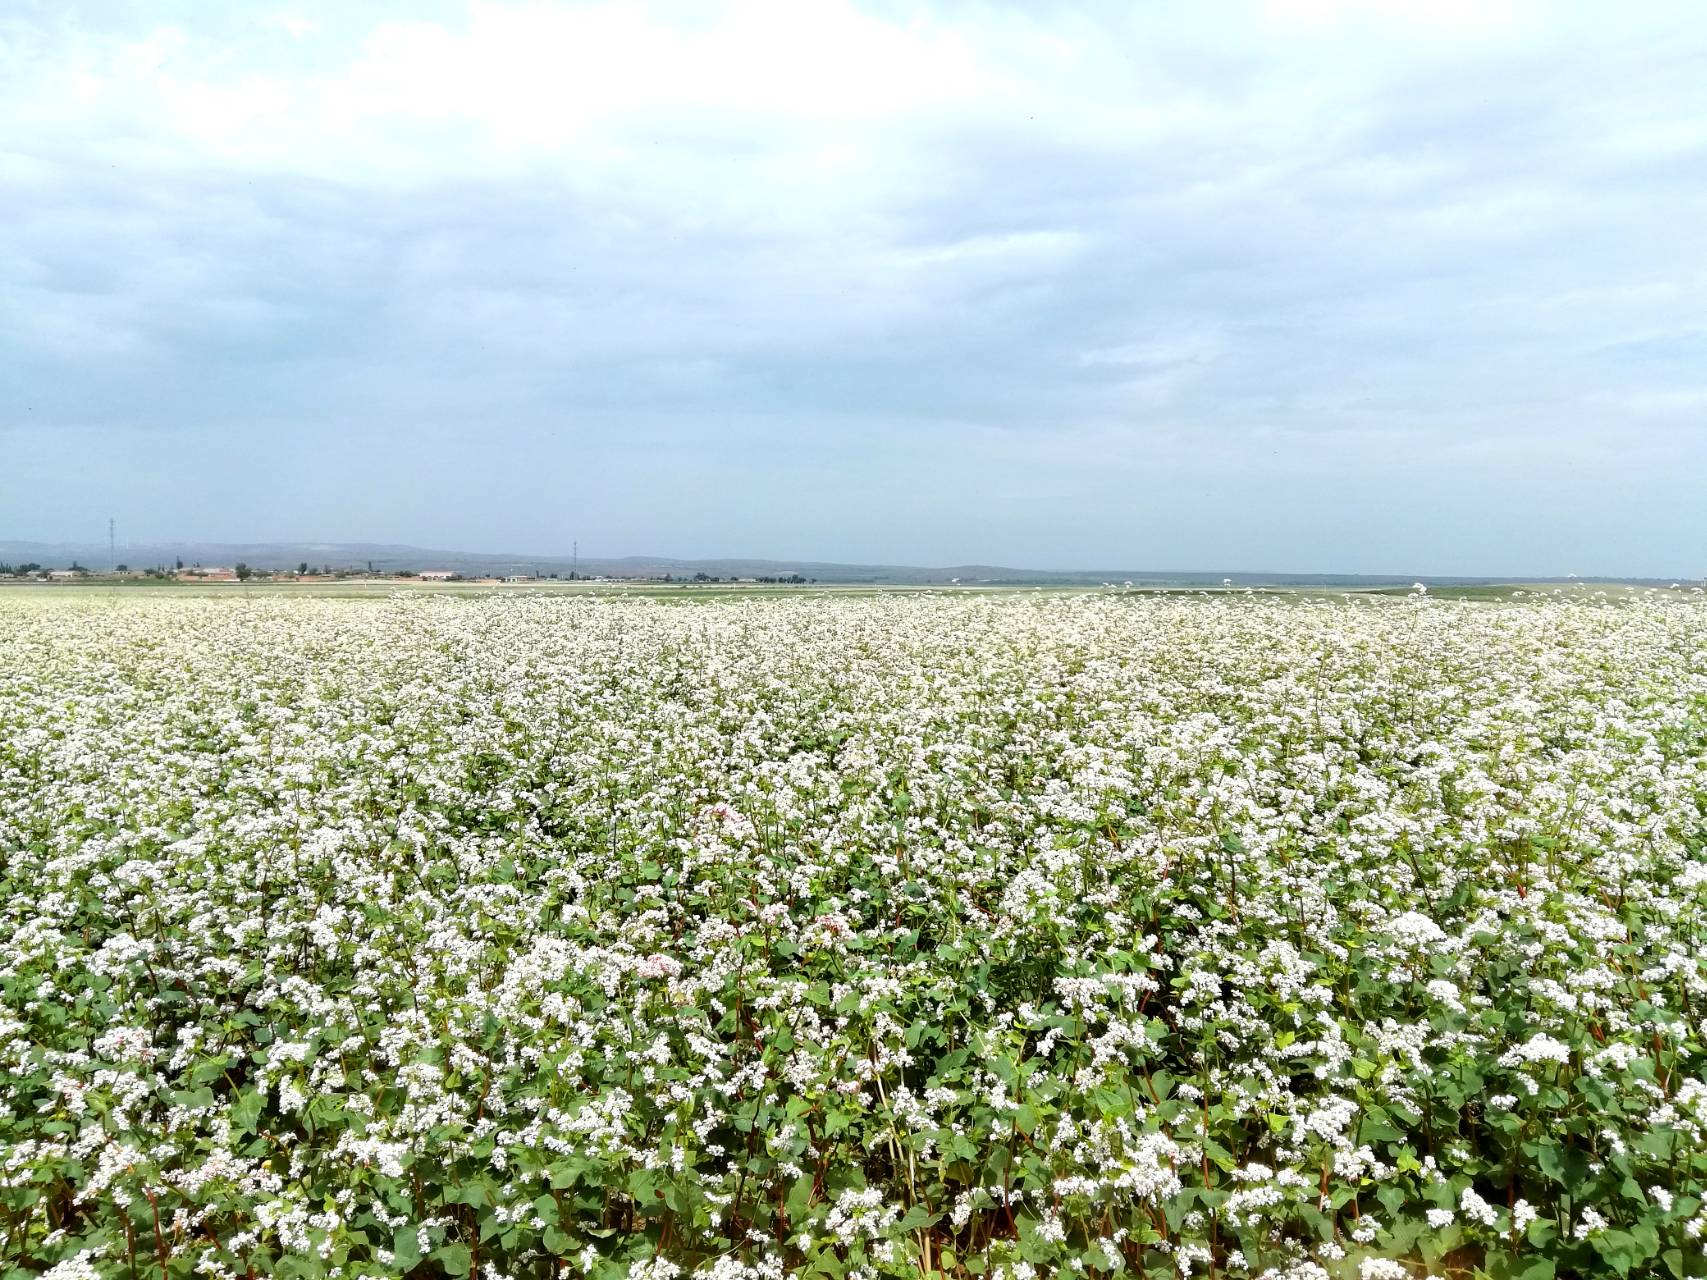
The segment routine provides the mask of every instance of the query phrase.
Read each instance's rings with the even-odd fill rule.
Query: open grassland
[[[1688,593],[1485,602],[1057,594],[758,597],[677,609],[645,598],[421,592],[366,599],[93,591],[0,594],[0,1275],[121,1276],[783,1277],[1128,1275],[1266,1277],[1701,1275],[1707,1154],[1707,605]]]

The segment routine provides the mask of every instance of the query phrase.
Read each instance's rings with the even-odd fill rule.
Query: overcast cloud
[[[383,540],[483,550],[765,556],[937,563],[1515,574],[1707,573],[1707,18],[1695,0],[1636,5],[1452,2],[1040,5],[778,3],[682,5],[28,3],[0,7],[0,537],[96,540],[113,514],[124,539]]]

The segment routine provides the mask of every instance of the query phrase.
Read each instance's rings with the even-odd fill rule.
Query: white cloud
[[[1422,33],[1449,39],[1512,33],[1531,27],[1540,14],[1535,0],[1267,0],[1262,9],[1273,24],[1316,29],[1346,26],[1398,29],[1411,39]]]
[[[300,40],[319,33],[322,29],[319,23],[294,13],[282,12],[266,16],[262,21],[265,28],[285,32],[292,40]]]
[[[1000,97],[1002,74],[949,27],[886,22],[835,0],[738,4],[703,22],[674,20],[640,6],[474,5],[461,22],[380,21],[345,43],[340,56],[294,65],[179,28],[162,27],[138,39],[84,35],[15,55],[0,100],[15,108],[12,141],[26,151],[43,142],[95,150],[110,160],[174,167],[298,174],[354,184],[417,184],[549,174],[576,186],[610,173],[632,174],[667,156],[673,161],[706,147],[730,148],[738,171],[781,153],[812,173],[836,172],[884,125]],[[319,29],[310,18],[277,15],[266,23],[299,38]]]
[[[1217,358],[1228,347],[1225,333],[1215,329],[1196,329],[1166,333],[1115,346],[1087,350],[1079,355],[1079,364],[1086,366],[1133,366],[1157,369],[1168,369],[1178,366],[1201,365]]]
[[[803,219],[835,210],[880,209],[945,164],[952,179],[952,138],[982,129],[1037,146],[1101,149],[1131,156],[1158,145],[1232,149],[1271,183],[1330,148],[1365,117],[1368,83],[1440,55],[1412,53],[1404,35],[1371,41],[1356,60],[1339,59],[1334,43],[1291,47],[1281,64],[1265,65],[1259,28],[1225,42],[1240,24],[1166,23],[1155,15],[1034,21],[1022,11],[980,11],[976,21],[923,8],[886,16],[841,0],[750,0],[704,11],[645,4],[473,4],[459,20],[361,22],[352,8],[340,39],[303,13],[272,14],[260,26],[290,40],[262,45],[169,25],[137,35],[20,36],[0,96],[17,150],[85,151],[119,166],[299,175],[353,185],[417,187],[456,181],[545,177],[604,198],[664,206],[712,186],[731,217],[757,217],[765,205],[800,203]]]
[[[1695,420],[1707,424],[1707,387],[1685,387],[1681,388],[1647,388],[1600,394],[1594,397],[1594,403],[1618,413],[1649,419],[1672,420]]]

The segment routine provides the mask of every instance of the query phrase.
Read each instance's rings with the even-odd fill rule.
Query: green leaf
[[[561,1190],[572,1188],[576,1185],[585,1169],[583,1162],[576,1160],[565,1160],[550,1165],[549,1186],[554,1189]]]
[[[1637,1243],[1629,1233],[1616,1229],[1609,1229],[1591,1238],[1593,1247],[1603,1260],[1621,1276],[1629,1274],[1633,1268],[1641,1259],[1642,1255]]]
[[[459,1204],[474,1207],[484,1207],[492,1203],[492,1186],[488,1179],[476,1179],[449,1187],[443,1193],[442,1202],[447,1205]]]
[[[258,1131],[259,1118],[263,1109],[265,1101],[264,1095],[252,1089],[247,1089],[242,1091],[230,1109],[233,1128],[240,1133],[254,1133]]]
[[[925,1207],[921,1205],[912,1205],[898,1222],[899,1229],[903,1231],[913,1231],[925,1226],[931,1225],[938,1221],[941,1215],[932,1213]]]
[[[393,1238],[393,1251],[395,1255],[395,1264],[398,1269],[406,1271],[416,1266],[422,1256],[417,1229],[412,1226],[405,1226],[397,1229]]]
[[[805,1218],[810,1210],[815,1180],[811,1174],[802,1174],[792,1185],[785,1201],[786,1210],[790,1224],[797,1224]]]
[[[471,1259],[470,1250],[465,1244],[453,1243],[439,1247],[430,1256],[441,1265],[448,1274],[455,1277],[466,1276],[470,1273]]]
[[[845,1272],[845,1265],[833,1248],[821,1247],[813,1252],[809,1259],[805,1275],[823,1275],[839,1279]]]
[[[1561,1144],[1551,1141],[1526,1143],[1523,1149],[1534,1161],[1543,1174],[1553,1181],[1562,1185],[1569,1186],[1566,1158],[1566,1149]]]

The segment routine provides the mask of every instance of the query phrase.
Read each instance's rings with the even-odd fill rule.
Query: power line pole
[[[113,518],[109,516],[109,569],[110,573],[116,574],[115,523]]]
[[[572,543],[572,577],[578,579],[578,540]]]

